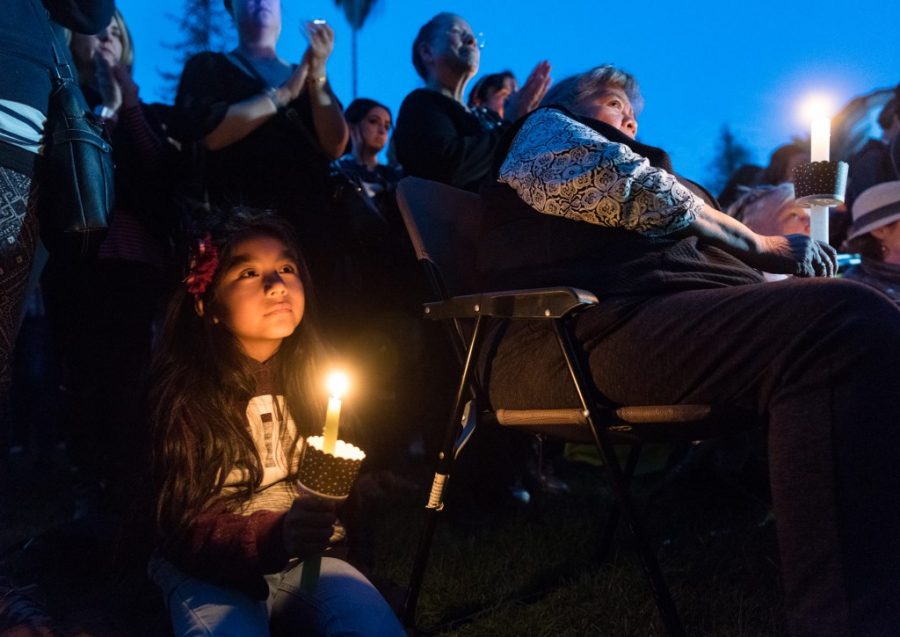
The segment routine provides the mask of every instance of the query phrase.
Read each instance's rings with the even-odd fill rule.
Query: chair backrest
[[[397,200],[402,218],[418,259],[424,266],[437,300],[467,293],[478,292],[479,277],[476,268],[476,247],[482,219],[481,199],[477,194],[455,188],[444,184],[415,177],[407,177],[400,181],[397,190]]]

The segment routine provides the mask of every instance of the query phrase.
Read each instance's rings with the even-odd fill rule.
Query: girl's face
[[[72,32],[71,48],[74,58],[82,65],[94,59],[97,55],[103,55],[111,65],[118,64],[122,58],[124,47],[124,36],[117,20],[114,16],[107,27],[96,35],[84,35]]]
[[[234,246],[230,263],[221,275],[215,291],[216,307],[212,317],[223,324],[237,339],[246,355],[262,363],[276,353],[283,339],[293,333],[303,317],[305,301],[299,266],[284,243],[271,236],[259,236],[245,239]]]
[[[385,147],[392,122],[390,114],[382,107],[374,106],[360,122],[353,127],[354,138],[353,143],[366,150],[377,154]]]

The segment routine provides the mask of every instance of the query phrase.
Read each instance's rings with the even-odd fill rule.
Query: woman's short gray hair
[[[561,106],[575,113],[581,114],[582,105],[602,95],[610,89],[619,89],[623,91],[631,103],[633,109],[636,114],[642,109],[643,102],[637,80],[630,74],[611,65],[600,65],[582,73],[570,76],[554,84],[542,100],[542,106],[555,105]]]

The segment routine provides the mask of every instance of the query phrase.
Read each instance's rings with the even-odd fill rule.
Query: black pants
[[[770,478],[785,589],[788,626],[791,635],[888,635],[900,632],[900,312],[887,298],[856,283],[837,280],[791,280],[777,283],[675,293],[648,299],[611,302],[585,312],[576,323],[576,334],[589,356],[592,375],[599,390],[616,403],[647,404],[727,402],[749,409],[768,420]],[[490,397],[495,406],[550,407],[576,403],[553,335],[546,327],[531,325],[508,330],[499,346],[491,371]],[[550,397],[535,405],[535,396]]]
[[[37,218],[31,199],[32,181],[30,177],[7,168],[0,166],[0,454],[4,451],[8,425],[6,421],[8,392],[12,381],[12,357],[24,305],[28,281],[37,243]]]

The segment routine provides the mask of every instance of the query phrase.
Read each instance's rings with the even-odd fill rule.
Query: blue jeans
[[[352,566],[340,560],[326,557],[322,558],[319,586],[312,596],[299,591],[302,563],[266,577],[270,592],[267,601],[255,601],[238,591],[186,575],[167,560],[155,553],[148,566],[148,574],[162,591],[176,637],[224,636],[245,637],[272,635],[318,635],[332,637],[403,637],[405,632],[389,606],[368,580]]]

